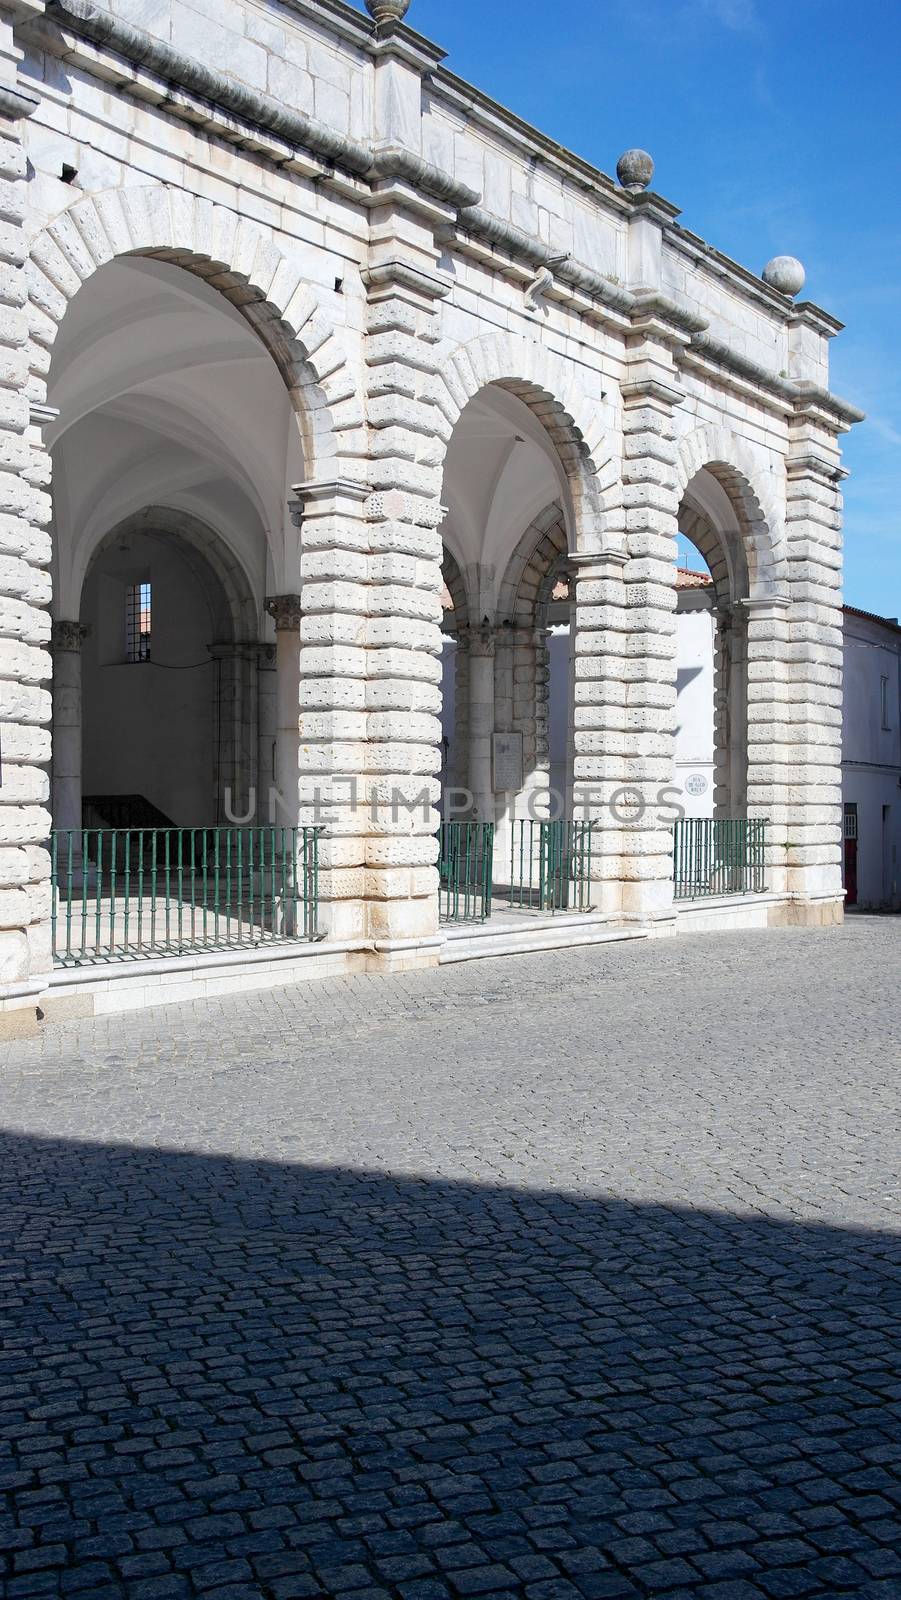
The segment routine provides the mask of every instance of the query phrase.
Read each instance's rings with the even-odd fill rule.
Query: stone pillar
[[[747,621],[747,816],[770,822],[767,869],[768,888],[776,894],[788,893],[787,845],[792,807],[790,802],[792,733],[785,721],[785,706],[789,697],[788,676],[790,598],[786,595],[770,595],[746,601]]]
[[[53,827],[58,830],[71,830],[80,834],[82,823],[82,648],[90,628],[76,621],[58,620],[52,626],[53,676],[52,773],[52,805]]]
[[[277,647],[275,643],[264,643],[257,646],[257,673],[258,699],[257,812],[261,822],[276,823],[278,819],[269,808],[273,804],[277,782],[276,762],[278,717],[277,694]]]
[[[675,766],[677,655],[676,614],[676,565],[679,500],[674,411],[684,397],[674,378],[673,351],[680,341],[672,329],[659,327],[651,316],[631,354],[632,379],[623,386],[623,487],[627,560],[623,568],[627,670],[623,726],[624,780],[638,800],[634,822],[623,830],[623,912],[644,921],[671,921],[673,914],[673,811],[665,805]]]
[[[841,725],[843,652],[841,598],[841,468],[834,427],[826,427],[818,406],[801,403],[790,425],[786,494],[787,595],[752,603],[749,619],[749,669],[752,693],[749,708],[749,801],[757,815],[768,815],[773,823],[771,884],[791,897],[786,917],[791,921],[817,925],[840,922],[843,910],[841,875]]]
[[[218,683],[218,748],[215,753],[215,820],[224,825],[231,823],[254,825],[265,821],[258,793],[257,769],[258,755],[258,647],[255,643],[211,643],[210,654],[217,663]]]
[[[300,618],[300,636],[292,638],[293,626],[277,627],[278,727],[276,770],[287,808],[292,803],[291,741],[296,740],[297,821],[325,827],[319,850],[320,927],[331,939],[363,939],[368,935],[365,898],[366,802],[365,795],[366,737],[369,528],[366,513],[368,486],[338,478],[295,485],[295,514],[301,530],[301,566],[302,614],[297,596],[284,610],[284,623]],[[293,676],[297,686],[295,704],[289,687]],[[290,658],[297,652],[296,674]]]
[[[367,926],[382,967],[435,962],[438,949],[437,803],[440,793],[441,729],[440,725],[442,542],[439,530],[446,512],[440,503],[441,471],[450,425],[436,405],[429,379],[435,374],[436,306],[450,285],[435,269],[434,212],[425,217],[399,192],[372,213],[370,265],[364,274],[368,291],[366,357],[367,411],[371,431],[369,529],[366,774],[369,828],[365,848]],[[469,649],[470,674],[484,672]]]
[[[454,667],[455,681],[454,757],[449,776],[450,786],[458,790],[468,790],[470,670],[470,642],[469,629],[464,626],[455,635],[456,646]]]
[[[482,822],[495,822],[495,799],[493,783],[493,735],[495,731],[495,675],[496,641],[495,631],[488,623],[469,630],[469,740],[468,785],[473,797],[473,817]]]
[[[0,4],[0,541],[3,575],[0,621],[0,732],[2,739],[2,783],[0,787],[0,1008],[27,1007],[34,1021],[34,996],[44,985],[51,966],[49,855],[45,847],[52,823],[48,811],[51,699],[50,619],[45,609],[50,602],[49,461],[40,436],[38,411],[32,416],[29,406],[27,291],[23,266],[28,251],[24,228],[27,166],[19,125],[39,104],[31,88],[17,81],[17,67],[22,55],[13,38],[13,8]],[[44,5],[16,0],[15,18],[41,15]]]
[[[748,732],[747,727],[747,652],[748,606],[746,601],[736,606],[723,606],[717,611],[714,641],[714,816],[723,819],[742,819],[747,811]]]
[[[623,806],[625,785],[624,730],[626,724],[629,662],[627,651],[624,568],[628,556],[622,550],[592,554],[585,552],[570,557],[572,605],[571,612],[574,692],[573,725],[573,815],[576,820],[593,820],[599,824],[592,851],[593,903],[597,911],[613,916],[622,913]]]
[[[300,817],[300,668],[302,612],[300,595],[295,594],[267,597],[264,607],[275,622],[276,640],[274,656],[275,684],[270,706],[275,753],[273,777],[266,777],[265,793],[261,794],[259,803],[260,815],[277,826],[293,827],[303,820],[313,820]]]

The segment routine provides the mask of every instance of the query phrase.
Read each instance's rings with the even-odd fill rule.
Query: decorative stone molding
[[[784,521],[768,489],[759,484],[761,477],[760,464],[748,446],[727,428],[706,425],[681,438],[677,458],[677,477],[680,490],[683,495],[694,477],[703,469],[708,471],[721,482],[734,506],[742,531],[750,581],[755,593],[774,592],[785,586],[787,553],[784,535]]]
[[[409,8],[410,0],[365,0],[366,9],[379,26],[402,21]]]
[[[20,84],[0,83],[0,115],[14,122],[30,118],[40,105],[40,98]]]
[[[584,539],[620,525],[617,516],[617,474],[602,481],[595,463],[594,448],[603,446],[603,435],[598,435],[597,411],[584,387],[575,384],[572,366],[539,344],[504,332],[480,337],[441,354],[432,391],[451,431],[466,404],[491,383],[507,389],[535,411],[558,452],[561,463],[569,478],[576,511],[576,538]]]
[[[342,427],[335,427],[326,393],[338,390],[346,356],[340,336],[326,320],[302,270],[283,255],[269,233],[240,220],[235,213],[163,184],[127,189],[116,188],[78,200],[32,242],[26,269],[31,301],[40,314],[32,337],[46,349],[51,348],[69,300],[96,268],[125,254],[161,255],[208,280],[227,272],[236,286],[223,285],[220,292],[234,301],[273,355],[292,393],[297,393],[315,425],[302,426],[309,449],[308,464],[314,471],[346,456],[348,477],[360,469],[359,441],[364,424],[362,403],[347,400],[342,406]],[[34,384],[44,389],[44,361],[34,364]]]
[[[301,597],[298,593],[266,597],[265,608],[274,621],[276,630],[286,632],[299,630],[302,619]]]
[[[51,641],[54,653],[61,651],[67,651],[80,653],[84,642],[91,632],[90,626],[73,620],[55,619],[52,623]]]

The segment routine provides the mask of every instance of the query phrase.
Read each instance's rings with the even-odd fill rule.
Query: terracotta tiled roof
[[[676,589],[702,589],[712,585],[712,579],[709,573],[689,569],[677,568]]]

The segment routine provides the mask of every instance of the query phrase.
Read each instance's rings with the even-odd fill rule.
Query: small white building
[[[901,910],[901,627],[896,619],[882,618],[848,606],[844,607],[844,708],[843,740],[844,872],[846,904],[864,909]]]

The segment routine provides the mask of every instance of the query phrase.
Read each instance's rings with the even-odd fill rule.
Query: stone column
[[[259,797],[260,816],[280,827],[293,827],[303,820],[313,820],[300,817],[300,667],[302,611],[300,595],[295,594],[267,597],[264,608],[274,620],[276,631],[275,660],[275,694],[270,708],[275,749],[274,777],[266,780],[265,793]],[[270,804],[270,789],[275,792]]]
[[[747,640],[749,607],[747,601],[735,606],[722,606],[717,613],[714,641],[714,816],[723,819],[742,819],[747,811],[748,730],[747,725]]]
[[[227,642],[210,644],[210,654],[218,664],[218,724],[219,742],[215,757],[215,816],[218,823],[255,825],[265,821],[258,793],[257,771],[258,749],[258,685],[257,681],[258,649],[256,644]]]
[[[624,755],[629,662],[627,651],[624,569],[627,558],[624,550],[591,554],[586,552],[570,556],[572,605],[571,612],[574,694],[573,723],[573,819],[594,821],[599,825],[592,848],[593,903],[597,911],[610,915],[622,914],[623,809],[625,784]]]
[[[747,808],[748,816],[770,822],[768,853],[768,888],[780,894],[788,893],[787,844],[789,835],[791,770],[789,765],[792,734],[785,720],[785,708],[789,695],[787,679],[791,603],[788,594],[766,596],[747,601]]]
[[[493,780],[493,735],[495,731],[495,674],[496,640],[495,631],[488,623],[469,630],[469,740],[468,785],[473,797],[473,817],[481,822],[494,822],[496,813]]]
[[[449,777],[450,785],[457,790],[468,790],[470,667],[470,644],[469,629],[464,627],[459,629],[455,637],[456,644],[454,669],[455,679],[454,758]]]
[[[53,675],[52,774],[52,805],[53,827],[58,830],[72,830],[80,835],[82,823],[82,647],[90,628],[76,621],[58,620],[52,626]]]
[[[45,609],[50,601],[49,481],[50,463],[39,433],[40,413],[30,414],[27,295],[23,265],[28,252],[24,230],[27,166],[19,126],[39,105],[32,88],[16,78],[21,53],[13,37],[13,20],[41,15],[44,6],[17,0],[14,9],[0,3],[0,370],[0,503],[0,553],[3,565],[3,598],[0,607],[0,722],[2,726],[2,783],[0,787],[0,1005],[29,1007],[34,1019],[34,993],[42,988],[51,967],[49,855],[45,847],[51,823],[48,809],[51,703],[50,619]]]
[[[270,809],[277,783],[276,759],[278,718],[277,697],[277,647],[275,643],[264,643],[257,646],[257,670],[258,702],[257,809],[260,820],[266,823],[278,821]],[[271,802],[270,790],[274,794]]]
[[[364,784],[366,729],[369,529],[366,514],[369,486],[341,478],[297,484],[294,513],[300,527],[302,614],[297,596],[283,611],[284,628],[277,625],[278,718],[277,771],[286,806],[291,808],[291,742],[296,740],[296,787],[299,823],[325,827],[319,850],[320,927],[330,938],[363,940],[367,935],[365,876],[366,805]],[[296,702],[289,686],[295,673],[290,659],[297,650]],[[299,617],[300,637],[292,638],[293,620]]]
[[[441,729],[440,725],[442,542],[439,530],[446,512],[440,503],[441,469],[450,426],[436,405],[429,379],[435,373],[436,307],[450,285],[435,269],[434,216],[407,209],[405,194],[387,195],[384,208],[372,212],[372,261],[364,274],[368,291],[366,352],[367,412],[371,430],[369,532],[366,785],[369,811],[365,854],[368,927],[382,967],[435,962],[438,948],[437,803],[440,793]],[[469,648],[469,674],[486,673]]]
[[[835,437],[839,424],[827,428],[819,406],[800,403],[790,427],[786,493],[787,595],[752,602],[749,618],[749,802],[754,814],[768,816],[772,821],[771,885],[789,894],[788,921],[817,925],[839,922],[844,911],[841,878],[841,725],[843,652],[841,598],[841,482],[844,476]]]
[[[623,727],[624,779],[638,801],[634,822],[623,830],[623,913],[651,923],[673,922],[673,811],[665,806],[675,767],[677,656],[676,613],[676,565],[679,500],[674,413],[684,396],[676,381],[672,355],[684,338],[650,316],[637,332],[641,338],[631,351],[631,379],[623,387],[623,487],[627,560],[623,568],[627,672]]]

